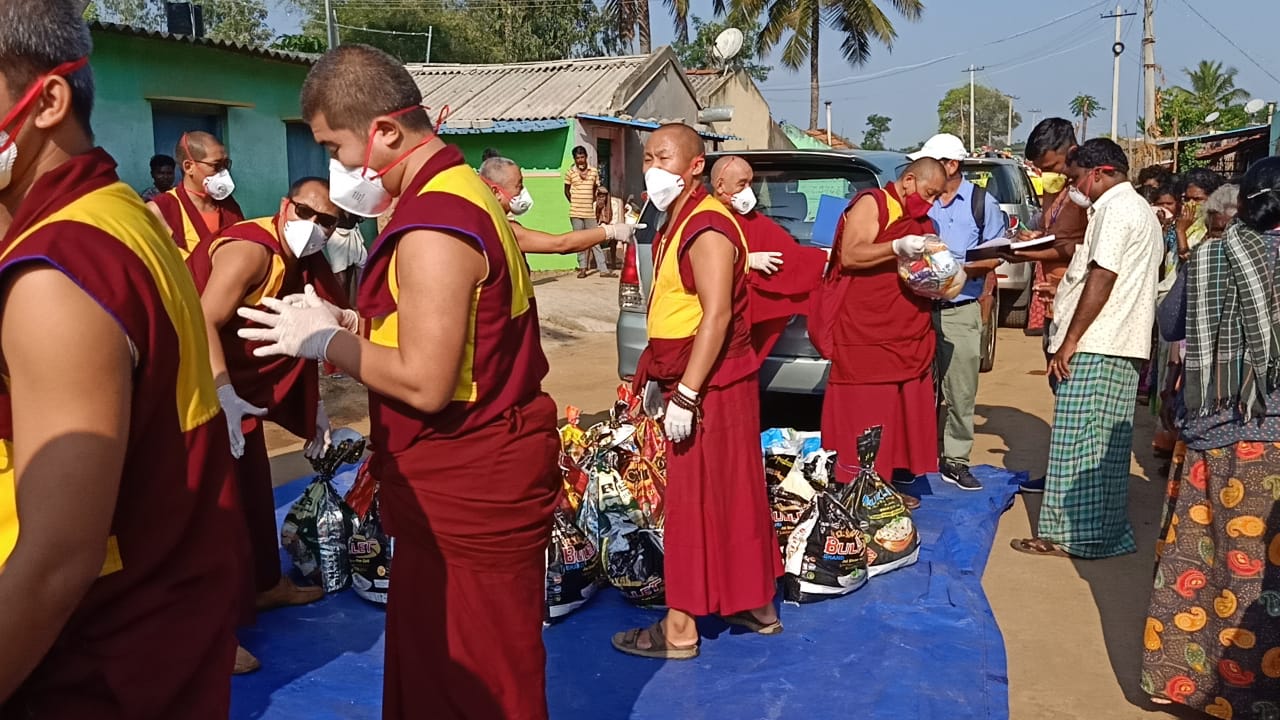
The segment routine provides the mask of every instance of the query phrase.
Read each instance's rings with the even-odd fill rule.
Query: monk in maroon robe
[[[224,229],[245,219],[242,210],[230,192],[235,188],[230,176],[231,160],[224,145],[210,133],[193,130],[182,135],[175,149],[175,156],[183,171],[183,181],[168,191],[154,197],[146,205],[168,228],[175,244],[195,275],[207,278],[209,252],[195,252],[201,245],[212,241]]]
[[[325,359],[370,388],[371,474],[380,482],[381,506],[388,533],[395,537],[396,584],[387,609],[383,718],[393,719],[544,720],[547,716],[542,628],[546,547],[561,485],[555,403],[540,389],[548,368],[542,349],[532,282],[517,240],[493,192],[465,162],[461,151],[435,136],[417,84],[397,59],[365,45],[343,45],[320,58],[304,84],[301,107],[317,141],[329,148],[338,165],[331,178],[331,197],[341,208],[367,216],[379,215],[397,195],[396,209],[371,250],[359,292],[358,311],[371,322],[368,340],[340,328],[340,316],[314,298],[263,301],[270,313],[241,308],[240,314],[266,328],[241,330],[240,336],[268,343],[256,352]]]
[[[640,360],[636,381],[649,413],[662,412],[668,442],[664,561],[667,613],[663,620],[649,627],[617,633],[611,641],[616,649],[628,654],[659,659],[687,659],[698,656],[700,642],[694,618],[713,614],[762,634],[778,634],[783,628],[772,603],[782,566],[768,502],[759,445],[758,359],[751,343],[748,312],[747,243],[733,213],[707,191],[699,180],[705,165],[701,138],[688,125],[665,125],[648,138],[645,149],[646,186],[651,201],[668,215],[654,243],[654,279],[648,316],[649,344]]]
[[[225,719],[230,711],[230,680],[245,546],[223,420],[212,381],[198,296],[173,242],[133,190],[119,180],[112,157],[94,146],[88,128],[92,103],[90,33],[74,3],[9,0],[0,4],[0,138],[0,157],[18,162],[0,162],[0,220],[0,364],[6,376],[0,387],[0,692],[0,718],[55,720],[161,720],[173,718]]]
[[[738,156],[724,156],[717,160],[711,171],[712,192],[719,201],[736,212],[750,251],[748,283],[750,294],[750,317],[752,345],[760,361],[764,362],[793,316],[807,314],[811,292],[820,284],[828,256],[821,248],[803,247],[784,229],[765,214],[755,209],[756,197],[752,188],[754,174],[749,162]]]
[[[240,307],[258,307],[265,298],[282,298],[303,292],[311,284],[325,299],[345,309],[348,297],[321,251],[337,225],[339,209],[330,201],[327,180],[305,177],[294,183],[276,215],[237,223],[224,230],[217,239],[200,245],[192,254],[209,254],[209,262],[189,266],[208,266],[209,277],[195,276],[207,327],[211,366],[231,437],[230,452],[237,460],[237,475],[253,557],[250,581],[257,610],[310,603],[324,597],[321,587],[299,587],[281,571],[272,477],[262,418],[270,419],[305,441],[304,455],[318,458],[325,450],[330,425],[320,395],[317,362],[287,357],[257,357],[252,353],[256,346],[239,338],[236,333],[247,324],[234,313]],[[236,674],[258,669],[259,662],[243,646],[237,650]],[[358,332],[360,322],[352,309],[343,313],[348,328]]]
[[[865,429],[880,424],[884,429],[875,469],[883,477],[900,482],[937,469],[937,416],[932,374],[936,338],[931,323],[931,301],[910,291],[896,271],[898,257],[918,257],[924,252],[924,235],[937,233],[927,211],[942,191],[946,173],[938,161],[926,157],[909,165],[898,179],[883,190],[867,190],[855,196],[838,225],[832,259],[846,288],[833,326],[834,350],[822,417],[823,447],[838,451],[837,481],[850,483],[858,471],[857,439]]]

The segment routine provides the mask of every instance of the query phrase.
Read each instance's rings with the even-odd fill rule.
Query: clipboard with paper
[[[1048,235],[1028,240],[1012,240],[1006,237],[999,237],[981,244],[969,250],[965,257],[966,262],[972,262],[993,259],[1001,259],[1003,255],[1012,252],[1031,249],[1043,249],[1053,244],[1056,239],[1054,235]]]

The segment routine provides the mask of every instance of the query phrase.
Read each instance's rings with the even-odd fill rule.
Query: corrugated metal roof
[[[481,120],[531,120],[574,117],[579,114],[610,114],[616,110],[612,105],[614,95],[622,85],[650,60],[650,56],[625,56],[620,57],[529,63],[474,65],[446,64],[410,64],[406,66],[422,91],[425,105],[433,110],[449,105],[451,123]]]
[[[311,65],[318,59],[319,55],[282,51],[223,40],[216,40],[205,37],[199,38],[115,23],[96,21],[90,24],[91,30],[154,39],[211,47],[254,56],[296,64]]]
[[[709,97],[733,74],[723,74],[718,71],[706,71],[692,70],[686,72],[689,81],[696,93],[699,102],[706,104],[710,102]]]
[[[568,119],[556,119],[501,121],[492,122],[486,121],[476,121],[458,122],[450,118],[440,129],[440,134],[480,134],[497,133],[536,132],[557,129],[567,127]]]

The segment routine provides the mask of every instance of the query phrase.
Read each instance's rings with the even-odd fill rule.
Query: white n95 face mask
[[[334,204],[350,213],[368,218],[377,217],[387,210],[392,201],[391,195],[383,186],[382,179],[376,171],[362,168],[354,169],[348,168],[336,159],[330,159],[330,198]]]
[[[229,171],[224,169],[206,178],[203,182],[203,186],[205,191],[213,200],[218,201],[224,200],[234,192],[235,184],[231,176]]]
[[[660,211],[666,211],[685,189],[685,180],[680,176],[657,167],[651,167],[644,176],[646,191],[652,204]]]
[[[1083,192],[1073,185],[1068,188],[1068,198],[1076,205],[1085,209],[1092,207],[1093,201]]]
[[[744,215],[750,212],[756,205],[757,199],[752,188],[748,186],[738,193],[734,194],[730,199],[730,203],[734,210],[740,214]]]
[[[522,215],[529,211],[533,205],[533,200],[527,188],[522,188],[520,193],[511,198],[509,204],[511,214],[517,216]]]
[[[290,220],[285,223],[283,234],[285,241],[295,257],[300,258],[306,257],[322,250],[327,240],[321,228],[315,222],[304,220]]]
[[[4,147],[4,151],[0,151],[0,190],[7,188],[12,180],[12,172],[17,160],[18,152],[16,142],[12,141],[8,133],[4,131],[0,130],[0,147]]]

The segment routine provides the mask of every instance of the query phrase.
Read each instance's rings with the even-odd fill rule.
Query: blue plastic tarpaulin
[[[1000,515],[1010,506],[1019,475],[988,466],[973,468],[986,487],[980,492],[963,492],[931,475],[906,489],[924,502],[913,515],[924,544],[918,564],[880,576],[850,595],[810,605],[781,607],[785,633],[770,637],[750,635],[710,618],[700,624],[703,651],[697,660],[667,663],[624,656],[610,648],[612,633],[654,622],[661,612],[632,607],[611,590],[603,591],[583,608],[543,632],[548,652],[548,699],[552,719],[631,718],[638,720],[748,720],[758,718],[858,718],[862,720],[1004,719],[1008,717],[1007,672],[1003,640],[980,583]],[[263,661],[262,671],[233,679],[233,718],[375,720],[380,714],[384,611],[347,591],[308,607],[283,609],[262,615],[256,627],[241,632],[242,642]],[[307,481],[298,481],[276,490],[281,519]],[[349,471],[336,484],[350,484]]]

